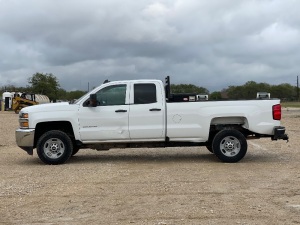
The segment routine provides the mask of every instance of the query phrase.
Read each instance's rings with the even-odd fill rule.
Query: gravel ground
[[[155,224],[159,225],[168,224],[300,224],[300,149],[299,145],[300,129],[300,110],[284,109],[282,124],[286,127],[290,138],[290,142],[281,141],[273,142],[269,139],[252,140],[248,141],[249,146],[247,155],[241,162],[234,164],[222,163],[204,147],[194,148],[138,149],[114,149],[109,151],[101,152],[90,150],[82,150],[66,164],[57,166],[44,165],[35,154],[31,156],[16,146],[14,132],[18,126],[17,115],[12,112],[0,112],[1,132],[0,152],[2,153],[0,159],[0,224]]]

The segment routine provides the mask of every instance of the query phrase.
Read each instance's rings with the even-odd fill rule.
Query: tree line
[[[1,93],[6,92],[4,91],[15,92],[19,92],[32,93],[46,95],[51,100],[49,101],[55,102],[58,100],[62,100],[69,101],[80,98],[80,97],[86,93],[86,91],[79,90],[73,91],[67,91],[62,88],[61,87],[57,78],[51,73],[44,73],[46,74],[40,73],[36,73],[29,77],[28,80],[28,85],[25,87],[17,87],[13,85],[6,86],[1,88]]]
[[[276,85],[272,85],[265,83],[257,83],[253,81],[249,81],[244,84],[239,86],[230,86],[220,91],[210,93],[206,88],[197,86],[192,84],[171,84],[171,93],[184,93],[207,94],[209,95],[209,99],[213,100],[230,99],[255,99],[257,92],[266,92],[271,94],[271,98],[278,98],[282,100],[293,101],[298,100],[298,92],[297,87],[291,85],[287,83]],[[64,100],[70,101],[79,98],[87,92],[81,90],[71,91],[67,91],[62,88],[61,87],[57,78],[53,74],[49,73],[36,73],[28,78],[28,85],[25,87],[18,87],[11,85],[2,88],[1,93],[7,91],[22,92],[40,94],[47,95],[51,101]]]
[[[249,81],[244,84],[239,86],[230,86],[226,88],[221,91],[218,91],[210,93],[206,88],[190,84],[171,85],[171,92],[176,93],[188,93],[205,94],[209,94],[209,99],[214,100],[230,99],[237,100],[246,99],[244,100],[255,99],[258,92],[265,92],[270,93],[271,98],[278,98],[282,100],[291,101],[299,100],[298,97],[298,92],[297,87],[291,85],[287,83],[276,85],[272,85],[265,83],[257,83],[253,81]]]
[[[237,86],[230,86],[226,89],[224,90],[228,97],[228,98],[233,99],[252,99],[256,97],[257,92],[265,92],[270,93],[272,99],[273,98],[278,98],[282,100],[291,101],[292,101],[298,100],[297,91],[298,93],[297,87],[291,85],[287,83],[276,85],[272,85],[265,83],[257,83],[253,81],[249,81],[244,84],[245,85]]]
[[[210,93],[206,88],[202,87],[198,87],[194,85],[190,84],[171,85],[171,92],[176,93],[188,93],[205,94],[209,94],[209,100],[220,100],[225,99],[240,100],[244,99],[247,100],[256,98],[258,92],[263,92],[270,93],[271,98],[278,98],[284,101],[298,101],[299,95],[298,97],[299,92],[298,88],[287,83],[276,85],[272,85],[265,83],[257,83],[253,81],[249,81],[244,84],[239,86],[230,86],[220,91]]]

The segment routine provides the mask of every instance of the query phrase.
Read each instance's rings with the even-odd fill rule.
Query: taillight
[[[272,108],[273,112],[273,119],[276,120],[281,120],[281,105],[279,104],[275,105],[274,104]]]

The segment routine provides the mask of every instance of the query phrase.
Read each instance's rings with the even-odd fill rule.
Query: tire
[[[37,146],[37,153],[39,157],[44,163],[54,165],[62,164],[66,162],[71,156],[73,151],[73,145],[71,140],[69,136],[65,133],[61,131],[57,130],[53,130],[45,133],[38,139]]]
[[[246,155],[247,149],[247,142],[245,137],[240,131],[236,130],[221,130],[221,131],[217,133],[213,140],[212,145],[213,151],[214,153],[221,161],[229,163],[234,163],[239,161]]]

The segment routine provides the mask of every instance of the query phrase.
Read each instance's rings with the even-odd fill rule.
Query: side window
[[[118,105],[125,105],[126,93],[126,86],[125,84],[123,85],[119,85],[109,86],[104,88],[100,90],[96,93],[97,97],[98,104],[101,106]]]
[[[134,84],[134,104],[148,104],[157,102],[156,92],[156,88],[155,84],[148,84],[144,83],[146,84]]]

